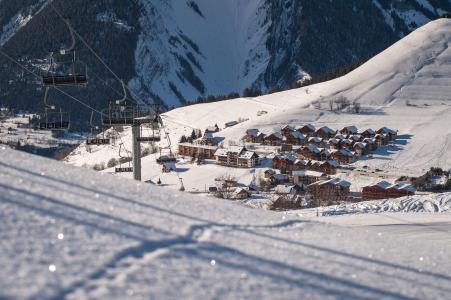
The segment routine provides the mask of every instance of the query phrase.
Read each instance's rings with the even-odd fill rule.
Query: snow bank
[[[428,213],[433,212],[446,212],[451,211],[451,193],[447,193],[443,194],[435,194],[420,196],[412,196],[395,199],[388,199],[384,200],[370,201],[348,204],[343,204],[331,207],[324,208],[322,215],[326,216],[352,214],[376,213],[395,212],[409,213],[416,212],[424,212]]]

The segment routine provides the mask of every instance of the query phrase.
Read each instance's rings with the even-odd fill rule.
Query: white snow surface
[[[306,299],[446,299],[451,291],[451,260],[449,255],[450,239],[449,230],[436,232],[433,240],[426,233],[419,240],[417,234],[429,226],[408,227],[411,231],[395,232],[392,226],[385,231],[384,227],[360,226],[346,227],[316,222],[298,216],[247,208],[232,202],[210,198],[189,196],[150,185],[78,168],[0,147],[0,299],[201,299],[299,299],[300,295]]]
[[[241,119],[248,120],[233,127],[225,129],[214,135],[224,138],[225,147],[229,141],[239,142],[247,129],[257,128],[266,134],[280,129],[286,124],[296,125],[311,123],[318,127],[326,125],[334,129],[339,129],[349,125],[355,125],[361,130],[371,128],[376,130],[385,126],[399,131],[399,138],[392,146],[380,148],[371,158],[364,158],[354,164],[358,167],[366,166],[370,169],[381,169],[384,173],[384,180],[392,181],[400,175],[419,176],[431,167],[451,168],[451,75],[451,50],[448,46],[451,39],[451,21],[447,18],[428,23],[351,73],[335,80],[307,87],[264,96],[256,98],[242,98],[219,102],[196,105],[175,109],[162,116],[171,138],[174,151],[181,134],[190,135],[193,128],[204,129],[217,123],[222,128],[226,122]],[[180,167],[180,175],[184,180],[187,190],[203,190],[214,183],[214,178],[229,173],[243,179],[243,184],[248,184],[257,170],[238,170],[212,165],[200,166],[183,163]],[[113,157],[118,158],[118,146],[96,147],[88,154],[82,145],[67,159],[68,163],[79,166],[86,165],[90,166],[100,162],[106,162]],[[178,189],[178,178],[173,174],[161,174],[161,167],[155,163],[155,156],[149,156],[143,160],[143,178],[156,180],[160,177],[164,177],[163,182]],[[333,100],[343,95],[351,101],[356,100],[363,104],[362,114],[355,114],[331,112],[327,110],[329,100]],[[358,184],[366,182],[373,183],[379,179],[366,177],[345,178]],[[127,149],[131,149],[130,129],[126,129],[121,138]],[[311,104],[315,101],[321,101],[323,109],[317,109]],[[265,110],[267,114],[258,114]],[[168,145],[162,141],[163,147]]]

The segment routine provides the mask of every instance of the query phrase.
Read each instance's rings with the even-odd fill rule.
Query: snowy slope
[[[298,217],[247,208],[217,199],[191,197],[148,185],[63,165],[57,162],[0,148],[0,242],[0,298],[41,299],[147,299],[151,298],[164,299],[185,298],[208,299],[219,298],[298,299],[300,294],[307,299],[446,299],[450,293],[451,263],[449,256],[449,235],[441,232],[440,238],[430,240],[426,236],[419,241],[416,233],[424,227],[415,227],[415,231],[401,235],[384,231],[381,227],[348,228],[302,220]]]
[[[431,23],[419,29],[356,70],[341,78],[305,88],[283,92],[256,98],[245,98],[191,106],[172,110],[163,116],[174,147],[182,134],[189,135],[193,128],[203,129],[216,123],[222,128],[225,122],[242,118],[248,120],[232,128],[223,130],[216,135],[225,139],[224,146],[230,141],[238,142],[248,128],[258,128],[267,133],[278,130],[285,124],[300,125],[308,122],[318,125],[327,125],[336,129],[349,125],[355,125],[361,129],[371,128],[375,129],[385,126],[399,130],[400,137],[394,146],[377,152],[372,159],[360,161],[355,164],[382,169],[394,178],[399,175],[418,175],[433,166],[451,168],[451,112],[451,51],[448,47],[451,37],[451,21],[443,19]],[[214,183],[214,177],[229,173],[243,179],[244,184],[250,183],[253,174],[216,166],[199,167],[191,165],[179,175],[189,182],[187,187],[201,190]],[[112,157],[118,157],[118,147],[96,147],[92,153],[87,153],[82,145],[66,160],[71,164],[81,166],[86,164],[91,166],[99,162],[106,162]],[[357,115],[353,114],[331,112],[327,110],[329,100],[333,100],[343,95],[351,101],[358,100],[364,107],[363,113]],[[143,168],[144,178],[157,180],[161,175],[165,177],[165,182],[177,188],[178,180],[174,174],[162,175],[159,166],[155,164],[155,157],[145,157]],[[126,130],[122,138],[127,148],[131,150],[130,139],[130,130]],[[316,109],[310,104],[315,101],[321,101],[323,109]],[[209,178],[199,177],[208,168]],[[268,111],[267,115],[257,116],[257,111]],[[186,169],[182,164],[179,169]]]

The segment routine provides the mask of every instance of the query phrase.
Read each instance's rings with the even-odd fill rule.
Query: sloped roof
[[[343,128],[339,131],[347,131],[351,133],[357,133],[358,131],[357,127],[355,126],[347,126]]]
[[[324,126],[319,129],[318,130],[318,131],[322,131],[328,134],[332,134],[336,133],[336,131],[327,126]]]
[[[324,173],[315,171],[307,170],[303,170],[305,171],[294,171],[292,172],[292,176],[303,177],[320,177],[324,176]]]

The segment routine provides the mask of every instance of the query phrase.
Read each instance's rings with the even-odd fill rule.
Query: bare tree
[[[216,189],[217,187],[216,196],[219,198],[227,199],[231,199],[236,188],[236,178],[229,174],[226,174],[216,179]]]

